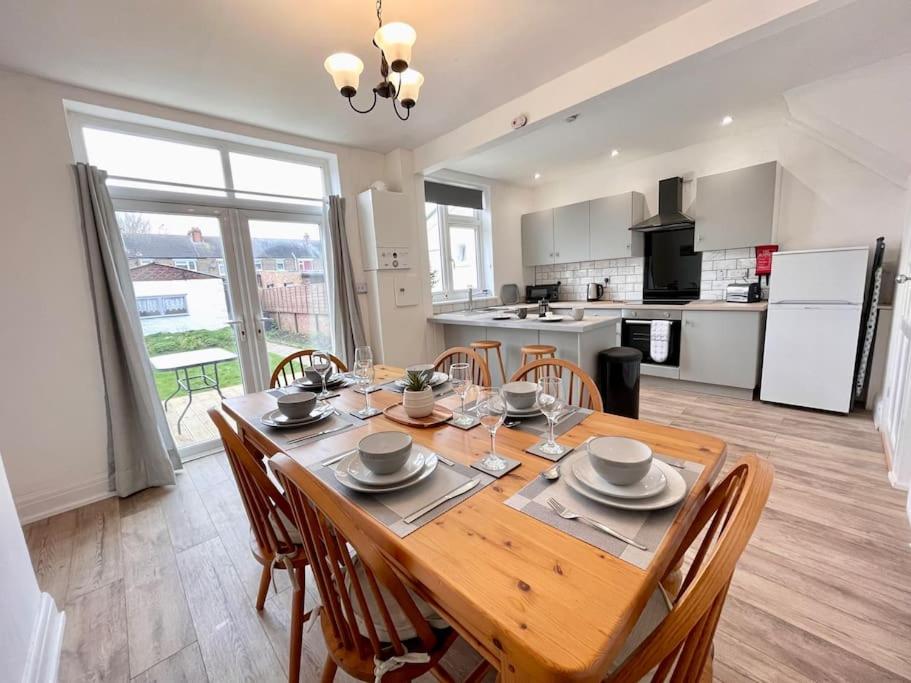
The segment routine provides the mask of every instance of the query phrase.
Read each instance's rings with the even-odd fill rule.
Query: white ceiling
[[[369,116],[355,115],[334,89],[321,63],[333,51],[351,51],[363,58],[366,66],[357,103],[362,107],[378,77],[377,52],[370,43],[377,24],[373,0],[270,0],[155,0],[141,3],[121,0],[82,0],[75,2],[0,0],[0,65],[81,86],[311,137],[385,152],[398,147],[413,148],[625,42],[702,4],[707,0],[462,0],[386,0],[384,21],[404,20],[416,27],[418,37],[412,62],[427,77],[420,101],[408,124],[397,121],[387,101]]]
[[[564,122],[565,113],[525,133],[504,138],[503,142],[464,159],[447,163],[449,169],[533,186],[535,172],[543,174],[538,184],[565,178],[609,157],[610,149],[619,148],[622,153],[611,161],[620,168],[623,163],[766,125],[787,115],[783,94],[790,89],[911,50],[911,3],[906,0],[861,0],[777,33],[766,31],[755,40],[735,50],[724,44],[599,96],[570,110],[581,115],[575,123]],[[734,115],[734,125],[724,128],[718,124],[725,113]],[[903,91],[895,97],[908,97]],[[862,102],[853,108],[863,110]]]

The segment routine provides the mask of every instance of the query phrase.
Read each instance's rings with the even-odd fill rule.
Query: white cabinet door
[[[643,233],[630,230],[630,227],[644,218],[645,209],[644,196],[636,191],[590,201],[590,260],[599,260],[637,256],[642,256],[644,242]]]
[[[571,263],[589,260],[590,256],[589,239],[589,203],[588,201],[560,207],[554,209],[554,263]]]
[[[554,262],[554,213],[553,209],[550,209],[523,215],[521,219],[523,265],[528,266],[546,265]]]
[[[680,379],[684,380],[749,389],[755,388],[758,378],[759,357],[762,334],[762,313],[742,311],[683,311],[680,369]]]
[[[696,185],[696,198],[690,212],[695,221],[695,251],[722,250],[768,244],[772,239],[778,168],[777,161],[722,173],[698,178]]]
[[[807,304],[828,302],[838,304],[861,304],[863,300],[868,268],[869,251],[866,247],[823,250],[780,252],[773,255],[771,285],[769,298],[770,304],[792,303]]]

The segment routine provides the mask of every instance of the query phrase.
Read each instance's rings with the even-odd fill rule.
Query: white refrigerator
[[[781,252],[773,254],[760,399],[767,401],[845,413],[850,411],[861,318],[867,275],[869,250],[866,246],[834,249]]]

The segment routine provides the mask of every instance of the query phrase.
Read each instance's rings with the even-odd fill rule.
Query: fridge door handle
[[[781,300],[770,301],[770,303],[775,304],[802,305],[823,305],[827,304],[836,305],[860,305],[859,303],[846,300],[813,300],[791,299],[783,299]]]

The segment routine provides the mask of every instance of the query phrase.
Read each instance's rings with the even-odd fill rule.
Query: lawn
[[[236,345],[233,331],[229,326],[216,330],[199,330],[176,333],[157,333],[146,336],[145,341],[149,355],[152,356],[183,351],[190,351],[217,347],[236,353]],[[242,384],[238,360],[219,364],[218,368],[220,387],[227,387]],[[153,372],[159,397],[163,400],[172,394],[177,387],[174,371]],[[270,367],[274,368],[283,356],[269,352]],[[211,373],[211,366],[207,366],[207,372]],[[194,386],[200,383],[194,381]]]

